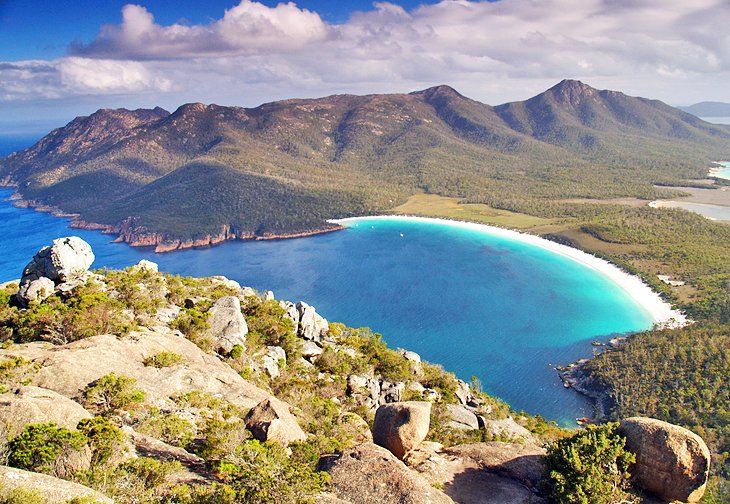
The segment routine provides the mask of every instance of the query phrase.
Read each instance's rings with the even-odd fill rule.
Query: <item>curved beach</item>
[[[502,237],[533,245],[568,258],[600,273],[622,289],[648,314],[655,324],[673,327],[681,326],[688,323],[686,316],[673,308],[645,283],[637,276],[629,274],[610,262],[592,255],[581,250],[561,244],[533,235],[522,232],[481,224],[437,218],[414,216],[388,215],[377,216],[378,215],[329,220],[330,222],[346,226],[351,223],[377,219],[377,220],[412,221],[443,224]]]

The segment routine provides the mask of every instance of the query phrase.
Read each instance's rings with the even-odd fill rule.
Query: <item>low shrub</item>
[[[625,439],[617,433],[618,423],[610,423],[602,425],[590,426],[571,437],[559,440],[549,445],[546,462],[547,466],[547,484],[552,502],[564,504],[609,504],[625,501],[628,497],[626,490],[629,485],[629,468],[635,461],[635,456],[625,448]]]

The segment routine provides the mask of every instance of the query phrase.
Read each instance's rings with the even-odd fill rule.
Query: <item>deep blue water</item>
[[[553,367],[592,355],[590,341],[649,327],[649,317],[609,280],[582,265],[544,249],[476,231],[434,223],[377,220],[364,222],[339,232],[298,239],[257,242],[229,242],[216,247],[162,254],[110,242],[113,238],[96,232],[67,229],[67,221],[30,210],[15,208],[5,201],[11,190],[0,191],[0,282],[19,277],[25,264],[40,247],[63,235],[76,234],[90,243],[96,255],[95,267],[126,267],[144,258],[158,262],[162,270],[192,276],[223,275],[260,290],[273,290],[278,299],[306,300],[328,319],[354,326],[368,326],[381,334],[391,347],[404,347],[420,353],[424,359],[438,363],[467,381],[474,375],[480,379],[485,390],[506,400],[515,408],[565,423],[591,412],[584,398],[562,386]]]

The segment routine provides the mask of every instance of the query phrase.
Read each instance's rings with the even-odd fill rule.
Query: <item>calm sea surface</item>
[[[466,381],[477,375],[486,391],[504,399],[515,408],[565,423],[590,413],[590,406],[581,396],[563,387],[553,367],[592,355],[590,341],[607,339],[615,335],[647,328],[651,324],[648,315],[605,277],[560,255],[519,242],[445,224],[375,219],[358,223],[343,231],[299,239],[253,242],[229,242],[216,247],[163,254],[111,242],[112,237],[95,232],[68,229],[66,220],[14,206],[5,201],[12,191],[0,189],[0,282],[18,278],[25,264],[40,247],[63,235],[76,234],[90,243],[96,255],[95,267],[123,268],[145,258],[159,263],[162,270],[192,276],[223,275],[260,290],[274,290],[277,299],[306,300],[328,319],[354,326],[368,326],[380,333],[392,348],[401,346],[416,351],[429,361],[440,363]]]

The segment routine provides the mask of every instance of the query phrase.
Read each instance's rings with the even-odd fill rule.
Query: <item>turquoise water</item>
[[[66,220],[9,205],[5,200],[12,191],[0,191],[0,281],[18,278],[25,264],[39,248],[59,236],[75,234],[90,242],[96,255],[95,267],[126,267],[144,258],[157,262],[163,270],[190,276],[223,275],[260,290],[273,290],[279,299],[306,300],[328,319],[354,326],[368,326],[380,333],[392,348],[401,346],[416,351],[429,361],[440,363],[466,381],[477,375],[486,391],[504,399],[514,407],[564,423],[591,414],[587,400],[562,386],[553,367],[591,355],[591,341],[649,327],[649,317],[609,280],[578,263],[538,247],[468,229],[437,223],[373,219],[339,232],[298,239],[255,242],[228,242],[216,247],[162,254],[110,242],[113,238],[96,232],[68,229]]]
[[[722,165],[721,166],[717,171],[715,175],[716,177],[726,179],[730,179],[730,162],[722,162],[718,164]]]

